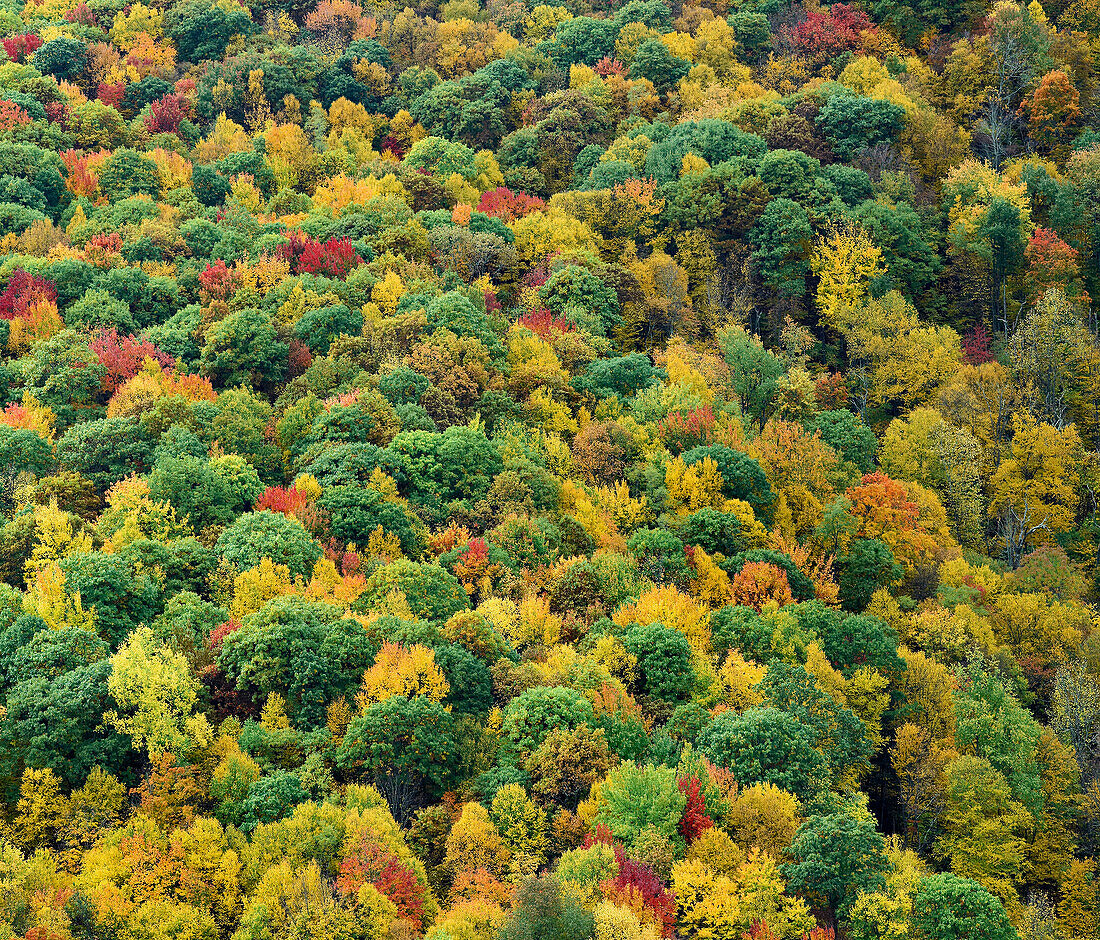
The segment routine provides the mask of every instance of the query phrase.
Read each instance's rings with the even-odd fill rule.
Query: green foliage
[[[931,875],[919,883],[913,897],[913,911],[911,925],[914,935],[922,940],[961,940],[978,937],[994,940],[1015,940],[1018,936],[1008,917],[1000,900],[973,881],[947,873]]]
[[[638,665],[638,691],[664,700],[673,701],[686,698],[690,693],[694,677],[691,661],[692,651],[688,640],[681,632],[658,623],[644,625],[635,625],[623,634],[622,641],[627,651],[636,658]]]
[[[679,838],[678,826],[686,804],[686,797],[678,789],[676,771],[666,767],[640,766],[631,761],[625,761],[607,777],[600,791],[601,801],[596,820],[607,825],[613,836],[630,846],[643,831],[651,828],[667,839]]]
[[[869,816],[854,818],[846,814],[810,817],[797,832],[789,851],[792,862],[782,868],[789,887],[801,893],[817,905],[826,905],[842,917],[846,917],[851,906],[861,893],[871,893],[884,887],[888,864],[885,853],[885,842]]]
[[[406,698],[397,696],[371,706],[359,717],[353,720],[336,755],[338,766],[370,778],[386,794],[400,794],[390,798],[392,807],[407,807],[416,802],[437,799],[452,779],[460,756],[454,719],[443,707],[423,697]]]
[[[325,705],[357,684],[362,672],[373,659],[373,650],[362,627],[354,621],[341,618],[339,610],[331,605],[309,601],[295,596],[277,597],[245,619],[243,626],[226,637],[218,656],[219,667],[240,692],[246,693],[259,705],[273,692],[285,696],[291,713],[308,723],[316,723],[323,719]]]
[[[768,707],[748,709],[740,715],[727,712],[716,717],[698,736],[699,751],[718,765],[732,770],[738,781],[746,785],[757,783],[771,783],[794,794],[803,800],[813,797],[822,787],[827,769],[827,760],[817,748],[813,732],[787,712]]]
[[[308,577],[322,550],[296,519],[266,510],[241,515],[219,535],[215,550],[240,572],[257,567],[265,557],[278,564],[286,565],[293,576]]]

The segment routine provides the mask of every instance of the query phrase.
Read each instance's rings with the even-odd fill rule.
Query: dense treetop
[[[1100,293],[1100,7],[1095,0],[870,0],[863,4],[747,0],[386,3],[381,0],[0,0],[0,940],[658,940],[1083,940],[1100,936],[1100,646],[1092,604],[1100,598],[1100,343],[1090,297]]]

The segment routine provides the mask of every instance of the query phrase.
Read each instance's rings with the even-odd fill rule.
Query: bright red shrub
[[[145,124],[150,133],[176,133],[182,120],[190,118],[192,111],[191,101],[184,95],[177,93],[170,93],[151,103],[151,114],[145,118]]]
[[[356,251],[350,239],[331,238],[322,244],[299,232],[292,232],[289,237],[289,242],[279,248],[279,256],[290,262],[294,273],[318,274],[342,280],[356,267],[363,263],[362,259]]]
[[[662,936],[671,937],[676,916],[676,905],[672,895],[665,887],[660,878],[647,866],[626,856],[621,846],[616,846],[615,851],[619,872],[616,878],[605,883],[605,894],[612,896],[627,896],[637,893],[647,908],[651,910],[662,927]]]
[[[962,337],[963,357],[964,361],[971,365],[980,365],[992,361],[994,357],[990,349],[991,337],[990,333],[982,323],[978,323]]]
[[[97,87],[96,97],[101,102],[117,110],[121,106],[125,92],[125,82],[110,83],[100,82]]]
[[[0,318],[9,320],[26,315],[34,302],[45,298],[56,305],[57,293],[54,282],[32,275],[20,268],[15,268],[9,277],[7,285],[0,295]]]
[[[112,395],[124,382],[133,377],[139,372],[146,358],[155,359],[164,369],[172,369],[175,364],[174,358],[161,350],[154,344],[146,340],[141,340],[132,335],[121,336],[115,328],[98,331],[88,346],[98,360],[107,370],[103,379],[103,390]]]
[[[689,777],[682,777],[678,779],[678,786],[680,790],[686,797],[686,804],[679,825],[679,829],[685,840],[689,845],[693,842],[706,830],[713,827],[713,822],[706,813],[704,801],[701,791],[701,784],[698,778],[693,775]]]
[[[226,637],[242,627],[242,623],[231,619],[226,621],[214,629],[209,636],[208,643],[211,650],[219,651]]]
[[[8,100],[0,100],[0,130],[5,131],[10,130],[17,126],[31,123],[31,119],[28,113],[20,106]]]
[[[289,516],[298,514],[309,502],[308,495],[294,487],[270,486],[258,498],[255,505],[255,511],[269,510]]]
[[[296,338],[292,338],[289,344],[288,368],[289,378],[293,379],[305,373],[312,362],[312,354],[307,344]]]
[[[43,40],[33,33],[14,35],[3,40],[3,45],[9,59],[13,62],[23,63],[39,48],[43,45]]]
[[[684,450],[709,441],[717,423],[712,407],[708,405],[688,411],[671,412],[666,418],[659,422],[659,430],[662,440],[672,449]]]
[[[561,335],[575,330],[575,325],[571,322],[555,317],[552,312],[544,308],[540,308],[529,313],[518,319],[517,323],[535,333],[545,340],[549,341]]]
[[[198,277],[201,289],[207,293],[210,297],[222,300],[226,300],[236,288],[237,280],[236,274],[229,268],[224,260],[220,259],[212,265],[208,263]]]
[[[840,3],[832,5],[828,10],[808,12],[805,18],[796,25],[782,30],[781,35],[795,53],[807,56],[819,62],[825,62],[847,52],[856,52],[863,47],[863,32],[875,33],[876,29],[872,20],[862,11],[848,4]]]
[[[604,79],[612,75],[620,75],[625,74],[626,70],[625,66],[616,59],[605,56],[594,67],[594,71]]]
[[[64,19],[69,22],[87,26],[97,26],[98,24],[94,13],[85,1],[81,0],[75,7],[64,14]]]

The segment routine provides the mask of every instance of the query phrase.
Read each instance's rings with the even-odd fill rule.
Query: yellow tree
[[[990,509],[999,519],[1000,534],[1007,563],[1014,569],[1029,547],[1071,529],[1080,500],[1081,469],[1084,461],[1084,449],[1074,425],[1059,429],[1024,414],[1017,414],[1009,454],[994,473],[990,484],[993,492]]]
[[[859,319],[873,279],[887,272],[881,251],[862,227],[849,222],[835,227],[817,239],[811,257],[811,268],[819,280],[816,295],[819,311],[827,323],[847,336]]]
[[[190,748],[207,744],[211,737],[210,728],[203,714],[193,715],[198,697],[198,684],[185,658],[158,641],[151,628],[141,627],[132,634],[111,660],[112,671],[108,683],[108,688],[118,707],[105,714],[106,721],[121,733],[130,735],[135,748],[146,748],[151,756],[164,751],[185,752]]]
[[[441,701],[450,691],[446,678],[435,662],[434,650],[419,644],[406,648],[398,644],[385,643],[379,652],[374,663],[364,674],[361,689],[355,698],[361,710],[365,710],[372,704],[385,701],[395,696],[411,697],[422,695],[436,702]]]

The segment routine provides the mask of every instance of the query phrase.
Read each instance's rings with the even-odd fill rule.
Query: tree
[[[949,861],[953,872],[963,877],[974,879],[1009,904],[1017,901],[1016,884],[1022,877],[1025,861],[1025,845],[1021,836],[1031,818],[1023,805],[1013,799],[1011,790],[1005,778],[985,760],[979,757],[962,755],[945,767],[945,807],[941,818],[942,834],[935,846],[936,853]]]
[[[209,0],[187,0],[170,8],[165,16],[164,27],[166,35],[175,42],[181,58],[186,61],[197,62],[206,59],[220,60],[233,36],[240,34],[246,36],[257,29],[246,7],[235,4],[220,5]]]
[[[387,565],[379,567],[369,576],[355,609],[368,610],[370,604],[379,602],[395,591],[401,593],[414,616],[439,623],[445,622],[453,615],[469,608],[469,596],[458,579],[438,565],[420,564],[402,559]]]
[[[797,832],[787,854],[794,860],[782,868],[789,888],[801,893],[817,904],[825,904],[841,917],[846,918],[851,906],[861,893],[869,893],[885,887],[885,874],[888,869],[884,840],[875,827],[873,817],[854,818],[846,814],[810,817]]]
[[[762,138],[744,131],[731,122],[708,118],[695,121],[681,121],[661,140],[652,146],[646,156],[646,172],[659,181],[675,179],[679,176],[685,156],[690,152],[713,166],[736,157],[762,158],[768,149]]]
[[[501,730],[503,753],[518,757],[535,751],[552,731],[575,729],[582,725],[595,726],[594,711],[589,700],[573,689],[544,687],[540,686],[525,691],[510,701],[502,716]]]
[[[337,764],[345,770],[366,776],[385,796],[398,820],[407,818],[413,810],[438,798],[452,780],[460,757],[459,744],[453,717],[442,706],[422,696],[411,698],[396,696],[369,707],[363,714],[352,721],[336,754]]]
[[[607,825],[613,836],[629,846],[644,830],[651,828],[669,839],[678,838],[678,826],[686,804],[686,798],[677,785],[676,771],[665,767],[639,765],[632,761],[625,761],[605,779],[600,789],[600,804],[596,816],[597,822]]]
[[[819,431],[823,442],[832,448],[842,460],[852,464],[862,473],[868,473],[873,469],[878,448],[878,441],[873,431],[869,428],[856,416],[846,410],[827,410],[819,413],[808,425],[809,429]]]
[[[826,757],[833,775],[838,778],[845,774],[858,774],[864,770],[873,750],[866,727],[853,711],[822,688],[816,678],[800,665],[792,666],[777,659],[770,662],[765,676],[759,687],[765,703],[790,715],[813,734],[816,748]]]
[[[1059,534],[1071,528],[1080,497],[1079,493],[1081,441],[1073,424],[1061,430],[1023,415],[1016,415],[1010,453],[994,474],[990,484],[994,490],[989,510],[999,517],[1006,562],[1014,569],[1038,533]]]
[[[258,703],[274,692],[286,696],[291,714],[308,723],[317,723],[323,719],[325,705],[354,686],[373,657],[374,648],[361,625],[353,620],[342,618],[340,610],[330,605],[290,595],[275,598],[245,618],[243,625],[225,637],[218,654],[218,664],[228,680]]]
[[[219,536],[215,550],[240,572],[259,566],[262,559],[267,558],[278,564],[286,565],[292,575],[308,577],[321,554],[321,549],[297,520],[279,513],[265,510],[242,515]]]
[[[398,695],[409,697],[424,695],[434,702],[441,702],[449,692],[448,684],[436,663],[434,651],[416,643],[407,649],[397,644],[385,643],[379,651],[372,666],[364,673],[362,687],[356,698],[363,710],[374,704]]]
[[[158,642],[150,628],[140,627],[111,659],[111,675],[107,685],[118,709],[105,713],[106,720],[119,731],[130,736],[135,748],[146,748],[150,757],[165,751],[182,753],[209,743],[212,732],[204,715],[193,715],[198,696],[198,686],[184,657]]]
[[[103,649],[95,660],[52,676],[48,673],[31,675],[11,685],[5,697],[6,718],[0,729],[0,764],[7,775],[16,775],[21,765],[52,769],[67,786],[77,787],[97,764],[123,775],[129,774],[132,752],[130,739],[103,722],[103,715],[115,705],[108,688],[111,667]]]
[[[763,469],[758,462],[743,452],[721,445],[708,445],[691,448],[679,455],[686,466],[693,466],[708,458],[714,462],[722,480],[722,492],[727,498],[747,502],[756,510],[765,509],[774,498]],[[738,390],[744,404],[746,396]]]
[[[688,697],[694,678],[694,674],[691,663],[692,649],[688,639],[678,630],[667,627],[659,623],[644,625],[635,625],[621,637],[626,650],[638,660],[638,691],[668,701],[674,701]]]
[[[838,558],[840,595],[845,608],[852,611],[862,611],[879,588],[888,586],[900,580],[904,572],[887,545],[878,539],[854,539],[847,552]]]
[[[57,443],[58,464],[91,480],[101,494],[117,481],[132,473],[142,473],[148,469],[151,447],[135,417],[109,418],[81,422],[70,427]]]
[[[661,94],[666,93],[688,74],[692,63],[672,54],[664,43],[658,39],[647,39],[637,47],[628,73],[631,78],[641,78],[650,80]]]
[[[499,933],[500,940],[587,940],[593,935],[593,916],[583,907],[562,891],[556,877],[549,873],[529,878],[521,885],[516,899],[515,906]]]
[[[828,769],[827,760],[816,747],[813,733],[793,716],[775,708],[750,708],[740,715],[727,712],[716,717],[698,736],[699,751],[720,767],[729,768],[741,784],[770,783],[790,792],[804,801],[813,797],[824,784]]]
[[[983,667],[978,659],[958,671],[961,686],[955,696],[957,746],[964,753],[973,753],[987,760],[1009,781],[1014,797],[1034,812],[1042,802],[1037,750],[1042,731],[1040,726],[1009,690],[1001,677]]]
[[[155,198],[160,195],[161,187],[160,177],[155,162],[133,150],[123,148],[115,151],[100,172],[99,181],[102,192],[110,194],[112,200],[140,193],[147,193]]]
[[[829,141],[834,151],[844,159],[850,159],[862,149],[893,141],[902,128],[905,110],[897,105],[884,100],[868,98],[857,95],[834,95],[821,107],[816,120],[817,125]]]
[[[1045,74],[1035,89],[1020,105],[1019,114],[1027,116],[1030,136],[1038,145],[1046,150],[1053,150],[1071,138],[1082,118],[1082,113],[1079,106],[1080,96],[1069,76],[1064,71],[1056,70]]]
[[[325,488],[316,504],[318,509],[327,514],[329,532],[343,542],[365,546],[370,535],[379,525],[388,534],[394,534],[400,541],[402,550],[407,556],[416,557],[420,548],[419,528],[401,504],[372,489],[343,486]]]
[[[815,242],[811,259],[811,268],[818,277],[817,302],[820,312],[830,326],[844,330],[848,317],[861,306],[868,295],[872,281],[886,273],[881,249],[862,227],[850,223],[832,229],[827,235],[821,236]]]
[[[285,771],[281,771],[268,776],[262,777],[252,783],[240,807],[242,832],[251,833],[259,824],[275,822],[290,815],[296,805],[307,800],[310,796],[302,787],[298,776]]]
[[[800,297],[805,291],[805,278],[809,270],[808,257],[810,252],[812,231],[807,214],[799,204],[787,198],[780,197],[771,200],[749,234],[750,243],[754,246],[753,259],[765,284],[783,297]]]
[[[573,811],[581,799],[587,795],[593,783],[604,776],[611,767],[612,761],[603,729],[593,729],[582,725],[574,729],[557,728],[550,731],[526,761],[524,768],[531,780],[531,791],[540,800],[554,802]]]
[[[210,526],[228,526],[253,504],[263,491],[263,486],[254,468],[235,454],[210,459],[185,454],[178,456],[158,453],[153,469],[148,478],[150,498],[157,501],[167,501],[198,533]]]
[[[1018,940],[1018,933],[1009,920],[1001,901],[974,881],[948,873],[932,875],[919,883],[913,898],[911,927],[917,940]]]

